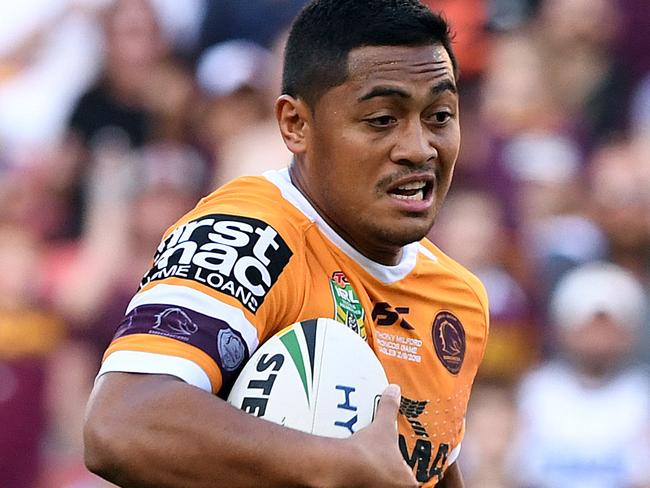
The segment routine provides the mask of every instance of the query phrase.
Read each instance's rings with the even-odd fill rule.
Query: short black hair
[[[440,43],[449,54],[455,74],[457,74],[457,63],[451,47],[451,35],[449,25],[442,16],[434,13],[418,0],[314,0],[306,5],[294,21],[285,47],[282,92],[296,98],[303,98],[313,109],[321,96],[328,90],[345,82],[347,77],[348,55],[352,49],[367,46],[416,46]]]

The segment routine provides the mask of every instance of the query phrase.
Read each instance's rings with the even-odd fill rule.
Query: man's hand
[[[403,458],[398,447],[397,417],[400,403],[400,389],[398,385],[389,385],[384,392],[379,403],[375,418],[372,424],[354,434],[349,440],[352,445],[352,454],[356,453],[365,469],[358,471],[348,480],[337,479],[336,486],[361,487],[417,487],[418,483],[413,473]]]

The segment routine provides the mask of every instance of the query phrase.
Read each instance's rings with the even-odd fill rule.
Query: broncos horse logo
[[[174,334],[185,336],[189,336],[198,331],[198,327],[182,309],[178,308],[168,308],[156,316],[156,325],[152,328]]]
[[[459,330],[452,323],[445,319],[441,324],[438,332],[443,352],[452,356],[457,356],[461,354],[463,349],[464,343]]]
[[[432,337],[436,353],[439,359],[442,363],[452,374],[456,374],[460,369],[464,360],[466,345],[465,334],[463,326],[459,319],[450,312],[444,311],[437,314],[432,327]]]

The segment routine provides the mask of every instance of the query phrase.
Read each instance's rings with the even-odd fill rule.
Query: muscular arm
[[[91,396],[84,433],[87,465],[90,470],[123,487],[176,487],[191,488],[257,486],[279,487],[332,486],[417,486],[414,478],[399,454],[395,421],[399,399],[384,395],[375,423],[346,440],[332,439],[306,434],[255,418],[236,409],[216,397],[168,376],[109,373],[100,378]]]
[[[436,485],[439,488],[464,488],[464,483],[462,475],[459,467],[458,462],[454,462],[446,471],[443,479],[440,483]]]

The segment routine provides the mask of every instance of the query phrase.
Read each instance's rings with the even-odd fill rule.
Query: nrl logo
[[[354,289],[344,273],[340,271],[335,271],[330,279],[330,288],[335,306],[334,319],[347,326],[367,341],[367,335],[364,322],[365,314],[364,310]]]

